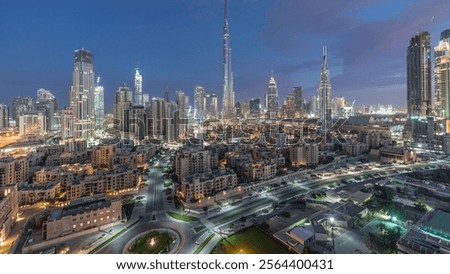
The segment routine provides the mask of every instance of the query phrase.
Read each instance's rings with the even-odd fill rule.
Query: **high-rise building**
[[[194,91],[194,98],[195,118],[203,121],[206,117],[206,99],[207,95],[203,86],[195,86]]]
[[[19,96],[20,97],[15,97],[13,101],[12,117],[16,122],[17,125],[20,112],[25,111],[33,111],[34,109],[34,103],[32,97],[28,96],[21,97]]]
[[[71,107],[67,107],[61,111],[61,123],[60,121],[61,127],[61,139],[64,140],[69,139],[74,137],[74,115],[73,110]]]
[[[116,92],[114,106],[114,126],[118,129],[123,132],[129,132],[130,113],[132,105],[132,92],[125,84],[119,88]]]
[[[37,92],[36,109],[44,112],[45,117],[46,121],[46,129],[44,129],[48,132],[55,130],[55,115],[57,112],[57,104],[56,97],[49,91],[41,88]]]
[[[260,98],[254,98],[252,99],[251,99],[249,104],[250,106],[250,115],[253,117],[257,117],[259,118],[261,111],[261,105]]]
[[[176,92],[176,100],[177,108],[174,116],[175,132],[175,136],[176,140],[178,140],[183,139],[186,135],[187,132],[188,116],[187,108],[188,104],[188,98],[182,90],[180,90]]]
[[[277,86],[274,76],[271,76],[269,80],[268,93],[267,91],[265,102],[265,107],[269,118],[276,118],[279,110],[279,98]]]
[[[210,97],[209,112],[209,118],[217,119],[218,117],[219,112],[218,111],[218,98],[216,93],[211,93],[209,97]]]
[[[95,85],[94,74],[94,55],[89,51],[84,49],[75,50],[74,66],[73,75],[73,82],[70,94],[70,107],[72,108],[74,117],[73,136],[75,138],[82,138],[87,139],[93,136],[94,116],[94,89]]]
[[[233,75],[231,67],[231,59],[230,36],[228,20],[228,9],[227,0],[225,0],[224,5],[224,18],[223,41],[223,71],[224,69],[223,78],[223,100],[222,109],[223,107],[222,116],[223,119],[230,119],[235,117],[235,95],[233,85]]]
[[[431,84],[431,72],[430,49],[430,36],[429,32],[421,32],[411,38],[409,46],[407,50],[407,101],[408,115],[411,117],[423,117],[431,115],[432,109]]]
[[[135,71],[135,93],[134,104],[138,106],[142,106],[144,105],[143,101],[142,84],[142,76],[140,73],[139,67],[137,67]]]
[[[46,131],[46,117],[44,112],[42,111],[24,111],[19,114],[19,131],[20,135],[33,135],[38,136],[44,134]]]
[[[318,91],[318,105],[319,117],[322,123],[323,127],[322,129],[325,134],[331,129],[332,125],[332,116],[331,95],[331,91],[330,76],[328,68],[327,52],[327,48],[325,46],[323,49],[323,56],[321,69],[320,80]]]
[[[167,85],[166,88],[164,90],[164,99],[167,103],[168,102],[170,101],[169,96],[169,89]]]
[[[295,118],[296,109],[295,100],[295,95],[292,93],[291,93],[286,96],[285,101],[283,107],[284,113],[286,116],[286,118]]]
[[[294,87],[292,91],[293,96],[294,94],[295,104],[295,111],[301,114],[305,113],[304,112],[304,96],[302,87],[298,86],[300,87]]]
[[[100,77],[98,77],[94,91],[94,107],[95,125],[95,129],[101,129],[103,128],[104,118],[104,112],[105,114],[104,107],[104,87],[100,85]]]
[[[165,101],[163,98],[153,98],[151,102],[150,108],[148,108],[149,114],[148,112],[148,117],[149,117],[147,126],[149,135],[153,138],[160,140],[173,141],[173,130],[171,126],[172,115],[173,111],[170,106],[170,103]]]
[[[442,117],[450,120],[450,29],[449,29],[442,32],[438,46],[434,48],[435,66],[434,65],[435,87],[435,110],[438,117]]]
[[[7,128],[9,127],[9,109],[7,105],[3,103],[0,103],[0,129]]]

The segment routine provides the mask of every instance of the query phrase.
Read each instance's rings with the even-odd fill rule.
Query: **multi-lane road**
[[[327,189],[337,180],[348,179],[354,178],[355,176],[373,174],[380,178],[392,176],[388,173],[394,170],[398,172],[410,172],[412,166],[401,165],[393,167],[390,166],[365,170],[363,174],[352,173],[311,180],[306,178],[307,175],[296,178],[298,182],[288,181],[286,185],[269,192],[256,193],[238,204],[225,207],[219,212],[211,213],[206,216],[202,217],[202,222],[187,223],[176,220],[170,217],[166,213],[167,210],[173,210],[173,204],[167,200],[164,191],[164,180],[162,169],[167,164],[170,154],[163,156],[158,156],[157,159],[161,164],[162,168],[153,168],[149,169],[148,185],[145,205],[144,218],[134,227],[113,241],[98,253],[118,254],[122,252],[126,244],[137,235],[146,231],[153,229],[170,229],[176,232],[180,241],[176,246],[175,253],[192,253],[200,243],[197,242],[203,238],[204,233],[216,233],[220,231],[222,227],[239,219],[240,217],[249,215],[271,206],[273,201],[285,201],[293,198],[298,195],[305,194],[312,191],[321,191]],[[439,160],[428,163],[415,164],[413,168],[422,168],[432,166],[436,167],[441,164],[446,164],[446,161]],[[202,224],[206,226],[207,229],[197,232],[194,228]],[[300,184],[297,179],[301,180]],[[205,248],[213,248],[208,246]]]

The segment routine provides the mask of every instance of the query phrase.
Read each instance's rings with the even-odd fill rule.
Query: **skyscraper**
[[[19,120],[19,116],[20,112],[25,111],[33,111],[34,109],[34,103],[32,97],[28,96],[21,97],[19,96],[20,97],[15,97],[13,100],[13,107],[12,111],[13,119],[15,119],[15,120],[18,125]]]
[[[53,130],[54,128],[54,118],[55,114],[57,111],[57,104],[56,97],[49,91],[42,88],[40,88],[37,92],[36,109],[44,112],[45,117],[46,121],[46,126],[45,130],[48,132]]]
[[[203,86],[195,86],[194,91],[194,98],[195,118],[200,120],[204,120],[206,117],[206,99],[207,95]]]
[[[70,107],[72,108],[74,117],[73,122],[74,123],[73,130],[73,138],[81,138],[88,139],[93,135],[94,115],[94,89],[95,85],[94,74],[94,55],[89,51],[84,49],[80,49],[75,51],[73,78],[73,82],[70,94]]]
[[[1,129],[9,127],[9,109],[7,105],[3,103],[0,103],[0,129]]]
[[[136,67],[135,72],[135,91],[134,104],[138,106],[142,106],[144,105],[143,101],[142,84],[142,76],[140,73],[139,67]]]
[[[216,93],[212,93],[211,95],[210,93],[210,98],[209,113],[209,117],[217,119],[218,117],[218,98]]]
[[[434,48],[435,64],[434,72],[435,80],[435,109],[438,116],[443,118],[450,119],[450,29],[449,29],[442,32],[438,46]]]
[[[293,96],[294,94],[295,102],[295,112],[302,114],[304,113],[304,98],[303,91],[302,87],[298,86],[300,87],[294,87],[292,91]]]
[[[409,116],[422,117],[430,115],[432,110],[431,83],[431,72],[430,49],[430,36],[429,32],[421,32],[411,38],[409,46],[407,50],[407,107]]]
[[[104,87],[100,85],[100,77],[98,77],[96,83],[96,85],[94,91],[94,107],[95,125],[95,129],[100,129],[103,127],[104,117]]]
[[[250,116],[259,118],[261,109],[261,105],[260,98],[254,98],[252,99],[251,99],[249,104],[250,110]]]
[[[319,117],[322,123],[323,127],[323,132],[327,132],[331,129],[332,125],[332,119],[331,92],[330,75],[329,73],[327,59],[327,47],[323,47],[323,57],[321,69],[320,80],[318,91],[318,103]]]
[[[114,107],[114,124],[116,128],[123,132],[129,132],[130,117],[130,113],[132,105],[132,93],[126,85],[122,85],[116,92]]]
[[[168,102],[170,101],[169,96],[169,89],[166,85],[166,88],[164,90],[164,99],[167,103]]]
[[[227,0],[225,0],[224,5],[224,18],[223,41],[223,100],[222,109],[223,107],[222,116],[223,119],[230,119],[235,117],[235,95],[233,87],[233,74],[231,68],[231,56],[230,39],[228,19],[228,9]]]
[[[267,92],[265,101],[266,105],[265,107],[267,111],[269,119],[270,118],[276,118],[279,110],[279,99],[278,90],[276,82],[274,78],[274,76],[271,76],[269,80],[268,92]]]

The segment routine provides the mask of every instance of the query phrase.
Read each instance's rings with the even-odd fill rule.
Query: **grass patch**
[[[173,218],[186,222],[195,222],[199,220],[199,218],[191,216],[181,214],[176,212],[168,211],[167,214],[171,216]]]
[[[200,245],[194,252],[194,254],[199,254],[204,247],[208,244],[215,235],[213,232],[212,234],[208,236],[208,238],[203,241]]]
[[[197,233],[205,229],[206,227],[203,225],[199,226],[198,226],[193,229],[197,232]]]
[[[275,240],[254,226],[252,226],[244,230],[236,233],[228,237],[221,240],[215,247],[211,253],[214,254],[237,254],[241,253],[250,254],[290,254],[290,252]]]
[[[151,231],[147,234],[137,239],[133,244],[128,250],[129,252],[137,254],[160,254],[169,251],[170,244],[175,240],[166,232]]]

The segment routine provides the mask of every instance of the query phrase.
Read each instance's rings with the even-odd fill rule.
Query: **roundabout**
[[[170,229],[153,229],[137,235],[127,242],[123,250],[123,254],[161,254],[166,253],[171,254],[175,253],[179,249],[180,241],[181,243],[178,233]]]

